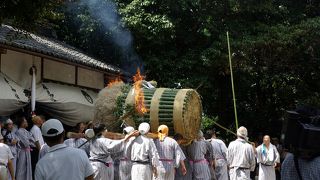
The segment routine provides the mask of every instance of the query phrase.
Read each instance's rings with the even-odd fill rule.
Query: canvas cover
[[[4,74],[0,72],[0,116],[8,116],[12,114],[27,105],[29,101],[24,92],[24,89],[17,84]]]
[[[36,98],[37,108],[42,110],[46,112],[51,116],[62,121],[65,125],[73,126],[80,122],[87,122],[94,119],[94,102],[98,94],[93,91],[84,89],[77,87],[59,84],[53,83],[42,83],[37,86]]]

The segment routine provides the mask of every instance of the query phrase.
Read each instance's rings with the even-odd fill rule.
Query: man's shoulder
[[[7,149],[10,149],[8,145],[4,143],[0,143],[0,147]]]

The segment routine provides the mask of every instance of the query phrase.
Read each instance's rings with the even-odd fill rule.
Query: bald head
[[[270,142],[270,136],[269,135],[265,135],[263,138],[263,144],[266,144],[264,145],[269,146]]]

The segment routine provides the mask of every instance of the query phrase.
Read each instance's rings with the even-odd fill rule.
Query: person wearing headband
[[[130,159],[132,161],[131,178],[131,179],[136,180],[151,180],[153,176],[157,178],[158,174],[156,167],[161,167],[162,165],[159,161],[159,157],[154,141],[146,136],[150,129],[150,125],[147,123],[141,123],[138,128],[140,135],[133,140],[132,145]]]
[[[130,159],[130,154],[132,145],[132,141],[136,138],[135,137],[131,137],[126,145],[121,158],[120,157],[119,171],[119,175],[121,180],[131,180],[131,173],[132,163]],[[123,135],[124,133],[126,137],[127,136],[135,130],[133,127],[129,126],[123,129]]]
[[[93,138],[90,143],[90,158],[89,158],[94,171],[94,179],[98,180],[107,179],[114,179],[114,160],[113,160],[111,155],[117,153],[124,151],[124,148],[126,144],[130,138],[138,135],[138,131],[134,131],[127,135],[124,139],[120,140],[112,140],[108,138],[105,138],[107,131],[107,127],[103,124],[96,124],[93,129],[96,135],[96,138]]]
[[[157,178],[155,179],[164,180],[174,180],[175,176],[175,168],[181,167],[181,171],[184,176],[186,173],[186,168],[184,162],[186,158],[179,145],[175,140],[169,137],[168,138],[169,128],[165,125],[160,125],[158,128],[158,139],[154,140],[160,159],[159,159],[162,163],[164,167],[164,171],[159,170],[159,174]]]
[[[15,132],[14,131],[15,128],[12,120],[11,119],[7,119],[4,124],[4,127],[2,131],[2,134],[4,138],[4,143],[8,145],[14,158],[12,160],[14,172],[16,169],[17,155],[18,151],[17,149],[17,145],[19,141],[18,137],[17,137]]]
[[[231,142],[228,147],[227,154],[227,160],[229,167],[229,172],[230,180],[243,179],[250,179],[250,171],[254,171],[256,163],[255,158],[255,154],[254,149],[251,144],[247,143],[248,139],[248,132],[246,128],[242,126],[237,130],[237,139]]]
[[[192,169],[192,175],[193,179],[196,179],[211,180],[212,176],[211,173],[210,168],[212,168],[214,164],[214,159],[211,144],[208,142],[204,140],[203,133],[201,130],[199,130],[197,136],[190,145],[187,150],[187,154],[188,154],[190,159],[189,161],[191,165]]]

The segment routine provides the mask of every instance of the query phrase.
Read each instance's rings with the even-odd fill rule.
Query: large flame
[[[120,77],[118,77],[114,79],[109,81],[108,85],[106,86],[109,88],[116,84],[123,82]]]
[[[138,67],[136,75],[133,76],[134,83],[135,99],[135,107],[137,112],[143,115],[144,114],[148,111],[146,107],[145,106],[144,99],[144,95],[143,91],[141,87],[142,87],[142,81],[144,80],[144,76],[142,76],[139,68]]]

